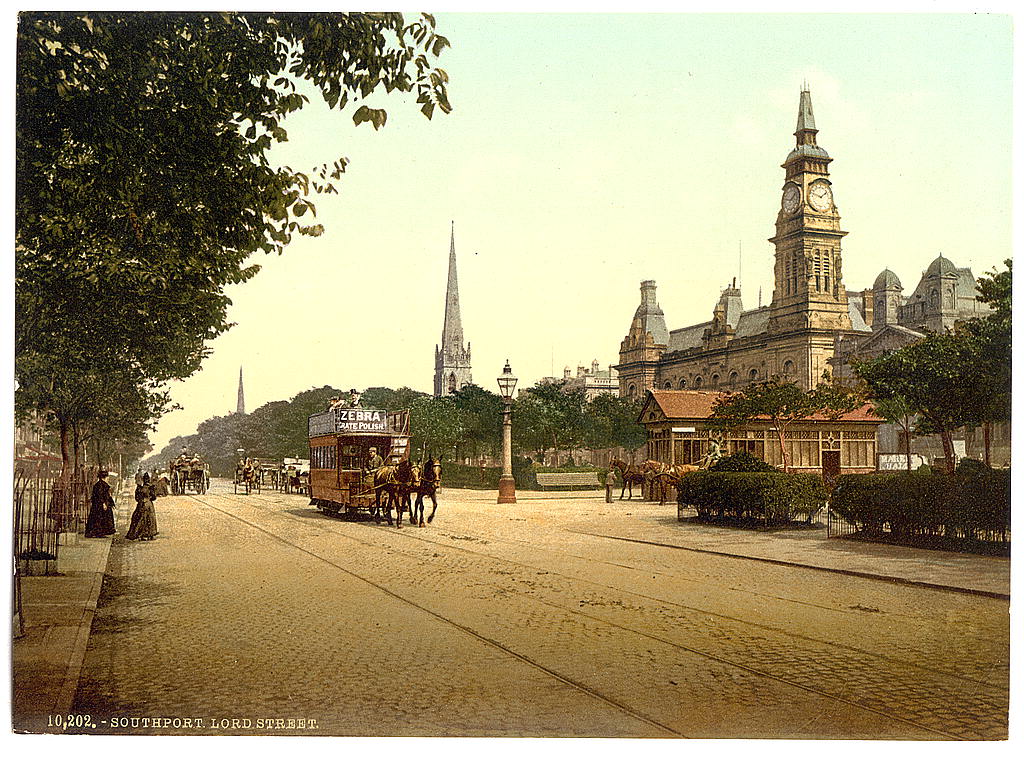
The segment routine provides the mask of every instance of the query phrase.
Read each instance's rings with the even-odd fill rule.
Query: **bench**
[[[540,472],[536,473],[537,484],[541,487],[564,486],[586,488],[599,488],[603,486],[597,471],[585,471],[581,472]]]

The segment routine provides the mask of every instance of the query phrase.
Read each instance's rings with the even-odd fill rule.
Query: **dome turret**
[[[953,262],[945,258],[941,253],[929,266],[925,273],[926,276],[936,276],[957,275],[957,270]]]
[[[895,273],[886,267],[878,276],[874,282],[873,286],[873,290],[902,289],[901,282]]]

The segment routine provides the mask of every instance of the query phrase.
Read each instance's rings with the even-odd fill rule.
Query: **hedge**
[[[838,477],[830,507],[832,512],[868,533],[891,532],[896,535],[937,534],[972,537],[978,532],[998,532],[1004,536],[1010,525],[1010,475],[1008,470],[988,470],[969,469],[952,475],[942,474],[923,475],[919,473],[851,474]]]
[[[681,479],[677,489],[679,505],[692,505],[697,511],[698,517],[705,520],[727,520],[742,523],[755,523],[760,526],[772,526],[790,523],[799,517],[808,520],[824,506],[828,497],[828,491],[820,477],[814,474],[754,473],[722,473],[697,471],[689,474]]]
[[[443,462],[442,486],[457,488],[482,489],[497,489],[501,471],[501,467],[484,467],[447,462]],[[512,460],[512,471],[517,490],[540,490],[536,477],[537,472],[560,472],[597,471],[602,481],[606,470],[588,466],[566,467],[538,467],[518,456]],[[563,489],[548,487],[544,489]]]

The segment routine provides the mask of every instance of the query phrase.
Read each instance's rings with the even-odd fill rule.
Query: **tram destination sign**
[[[310,416],[308,422],[308,436],[313,437],[329,434],[377,433],[389,433],[388,411],[365,408],[340,408],[316,414]]]

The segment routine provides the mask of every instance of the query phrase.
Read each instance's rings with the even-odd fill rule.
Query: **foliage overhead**
[[[206,343],[228,328],[225,286],[249,280],[259,268],[247,261],[254,252],[280,253],[294,235],[319,235],[313,193],[332,193],[348,162],[344,157],[326,156],[323,165],[299,169],[271,163],[272,146],[287,140],[286,118],[309,101],[300,90],[317,92],[329,108],[341,111],[351,102],[353,122],[384,126],[387,112],[368,103],[376,93],[411,93],[428,119],[436,109],[448,113],[447,74],[433,64],[449,41],[434,32],[434,19],[426,14],[407,24],[400,14],[32,12],[19,14],[17,49],[15,256],[16,310],[15,346],[18,408],[52,414],[66,437],[68,424],[80,422],[75,398],[96,390],[93,374],[116,369],[139,384],[155,418],[166,407],[159,383],[192,375],[206,355]]]

